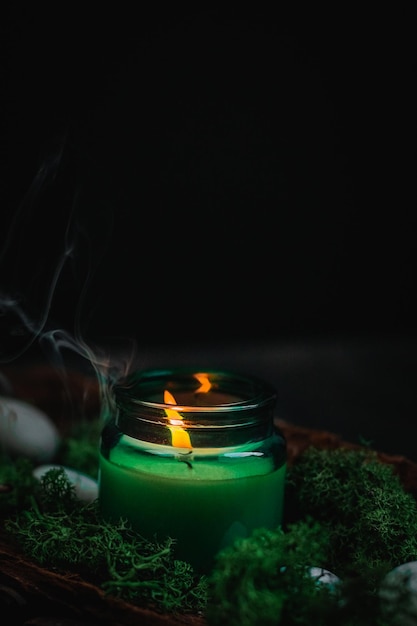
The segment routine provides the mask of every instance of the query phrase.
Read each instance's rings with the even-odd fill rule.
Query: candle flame
[[[199,373],[194,375],[195,378],[200,382],[200,386],[196,391],[195,393],[207,393],[210,389],[212,385],[207,374],[203,373]]]
[[[165,409],[166,414],[170,423],[169,429],[172,436],[172,444],[174,447],[185,448],[192,448],[190,438],[188,433],[182,426],[183,421],[182,416],[178,413],[178,409]],[[168,390],[164,390],[164,403],[176,405],[176,401],[173,395]]]

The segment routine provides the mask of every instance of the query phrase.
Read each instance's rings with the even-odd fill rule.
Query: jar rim
[[[131,373],[124,379],[113,386],[113,390],[116,404],[119,410],[136,412],[142,408],[146,408],[165,411],[174,409],[178,412],[189,413],[236,413],[254,410],[274,404],[278,394],[272,385],[257,377],[221,369],[205,368],[178,368],[174,369],[160,369],[138,370]],[[185,391],[191,392],[196,390],[201,377],[206,377],[210,384],[213,391],[226,396],[230,395],[230,401],[218,403],[199,405],[195,403],[181,402],[169,403],[163,400],[157,400],[151,395],[164,389],[174,392]]]
[[[174,430],[192,433],[193,447],[206,447],[220,432],[227,438],[231,437],[236,441],[262,440],[270,435],[274,428],[274,408],[277,396],[275,388],[270,384],[256,377],[220,369],[199,369],[189,368],[137,370],[133,372],[113,386],[113,404],[115,411],[115,423],[122,432],[136,438],[156,441],[164,441],[171,436]],[[173,404],[166,402],[164,389],[172,391]],[[181,402],[176,398],[197,398],[196,403]],[[212,385],[208,388],[209,394],[205,394],[199,387],[202,383]],[[217,403],[219,397],[223,402]]]

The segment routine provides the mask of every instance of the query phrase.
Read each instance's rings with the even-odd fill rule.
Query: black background
[[[208,338],[274,337],[327,333],[363,334],[408,332],[415,329],[414,280],[415,253],[414,46],[406,16],[338,14],[289,16],[249,10],[245,13],[150,11],[43,9],[16,6],[10,13],[7,37],[9,78],[6,94],[10,198],[2,270],[3,293],[16,296],[37,325],[47,312],[50,326],[102,338],[121,334],[138,338],[141,342],[193,341],[198,333]],[[61,259],[66,258],[50,303],[54,277]]]
[[[48,9],[14,3],[5,26],[6,78],[3,98],[6,159],[0,265],[2,362],[9,362],[47,335],[74,347],[79,344],[126,346],[137,343],[140,366],[184,364],[197,359],[202,365],[242,368],[271,380],[280,389],[279,414],[288,420],[334,431],[353,439],[363,434],[382,449],[415,455],[416,366],[415,349],[416,196],[415,191],[415,40],[412,17],[399,11],[301,8],[292,15],[258,9],[220,10],[104,7],[81,9],[72,4]]]

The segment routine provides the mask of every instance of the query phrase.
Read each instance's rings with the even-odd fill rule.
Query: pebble
[[[384,618],[388,620],[390,625],[395,626],[417,626],[417,561],[413,561],[399,565],[391,570],[383,579],[380,586],[379,593],[381,612]]]
[[[37,463],[43,463],[52,460],[61,442],[61,438],[58,430],[46,413],[27,402],[12,397],[0,397],[0,450],[12,456],[24,456]]]
[[[339,577],[330,571],[326,569],[319,567],[310,567],[309,570],[310,576],[314,578],[318,584],[322,585],[326,585],[330,591],[334,592],[338,591],[338,586],[341,581]]]
[[[74,487],[75,495],[81,500],[87,502],[91,502],[98,498],[98,482],[91,477],[74,469],[59,465],[49,464],[45,464],[33,469],[33,476],[39,480],[51,469],[63,469],[69,481]]]

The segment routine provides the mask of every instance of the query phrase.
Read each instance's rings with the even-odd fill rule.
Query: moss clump
[[[285,531],[280,528],[273,530],[259,529],[253,532],[250,537],[237,541],[235,545],[225,549],[218,555],[215,567],[209,579],[209,598],[206,614],[209,625],[227,624],[231,626],[253,626],[257,624],[264,626],[275,626],[279,624],[314,624],[318,626],[329,622],[331,614],[334,621],[337,607],[337,593],[328,586],[319,584],[309,573],[309,568],[313,565],[322,566],[327,560],[327,552],[329,541],[328,530],[318,522],[308,520],[295,523]]]
[[[417,559],[417,504],[413,496],[405,491],[392,466],[379,461],[375,452],[370,450],[321,450],[311,447],[301,456],[288,473],[288,491],[296,495],[300,516],[309,515],[326,526],[331,534],[330,568],[339,571],[342,576],[356,574],[364,570],[374,570],[379,577],[383,570],[387,571],[399,564]]]
[[[30,506],[32,497],[37,481],[32,474],[34,467],[33,463],[28,459],[24,458],[12,459],[6,454],[0,454],[0,515],[3,516],[14,513]]]
[[[98,478],[99,456],[99,443],[101,431],[103,426],[101,420],[97,419],[96,420],[82,421],[74,427],[68,437],[63,440],[61,446],[59,453],[60,461],[62,464],[84,473],[96,479]]]

